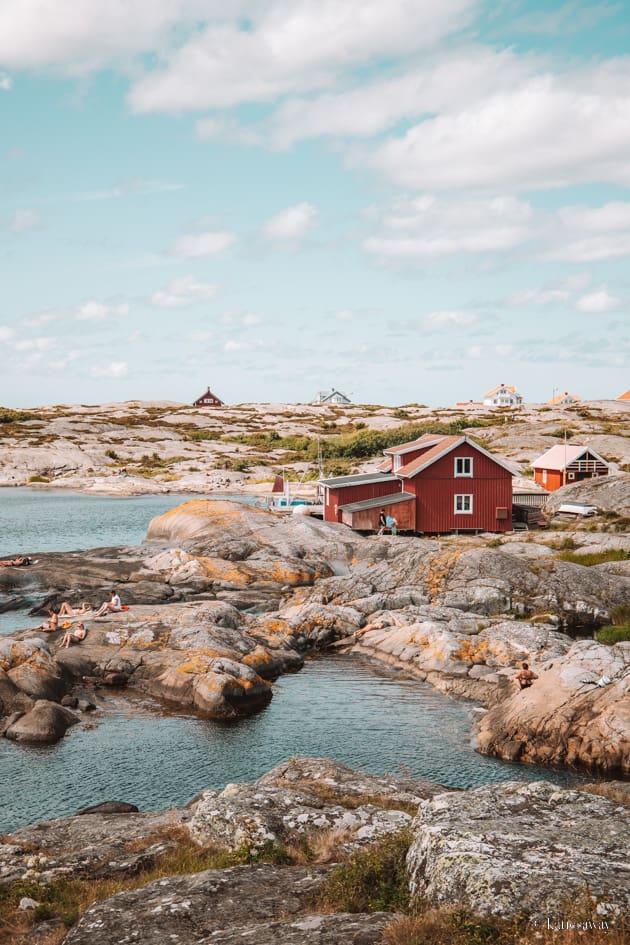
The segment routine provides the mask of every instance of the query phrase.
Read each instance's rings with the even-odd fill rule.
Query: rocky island
[[[406,779],[365,776],[326,759],[294,759],[251,784],[203,792],[183,809],[149,815],[112,806],[13,832],[0,845],[0,898],[15,941],[90,943],[131,942],[232,943],[254,934],[257,942],[411,944],[422,939],[429,909],[444,926],[442,941],[464,942],[453,916],[494,916],[497,942],[530,942],[547,915],[619,930],[627,904],[627,786],[621,779],[630,775],[630,642],[598,643],[592,635],[630,602],[630,542],[623,524],[629,512],[630,474],[619,472],[607,481],[578,486],[587,501],[599,493],[601,515],[589,524],[564,523],[559,529],[496,536],[362,536],[341,525],[215,499],[190,500],[153,520],[141,546],[39,554],[31,567],[0,569],[3,607],[42,613],[64,600],[102,600],[114,585],[130,609],[98,618],[86,614],[87,637],[78,646],[62,647],[63,631],[24,630],[0,639],[0,733],[13,742],[53,744],[95,707],[91,694],[122,689],[155,699],[171,709],[227,720],[254,713],[270,702],[274,679],[300,669],[306,657],[338,646],[483,707],[475,735],[478,751],[507,760],[569,766],[608,779],[588,792],[564,791],[548,783],[509,783],[460,792]],[[368,877],[374,867],[399,877],[388,895],[348,894],[344,884],[353,869]],[[525,659],[538,677],[534,686],[519,692],[514,674]]]

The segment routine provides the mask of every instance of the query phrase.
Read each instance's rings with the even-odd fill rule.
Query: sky
[[[151,0],[0,0],[0,403],[8,406],[160,399],[191,402],[209,386],[226,402],[309,402],[319,390],[337,388],[359,403],[446,405],[476,399],[499,383],[513,384],[528,402],[543,402],[566,390],[585,399],[615,398],[630,386],[630,0],[548,2],[526,0]]]

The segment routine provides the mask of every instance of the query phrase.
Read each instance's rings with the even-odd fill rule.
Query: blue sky
[[[136,399],[192,400],[209,384],[227,401],[309,401],[319,389],[338,387],[360,402],[445,404],[477,398],[498,382],[514,383],[529,402],[540,402],[565,389],[586,399],[614,397],[630,386],[630,1],[546,3],[464,0],[232,0],[1,0],[0,9],[0,258],[2,297],[0,312],[0,402],[10,406]]]

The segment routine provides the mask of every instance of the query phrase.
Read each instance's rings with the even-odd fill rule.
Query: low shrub
[[[321,896],[320,905],[327,911],[333,910],[354,913],[382,911],[405,911],[409,905],[409,891],[405,863],[412,836],[406,829],[385,837],[366,848],[353,853],[347,859],[332,870],[325,883]]]
[[[566,551],[558,555],[559,559],[569,562],[589,567],[609,562],[630,560],[630,553],[622,549],[608,549],[599,552],[595,552],[580,554],[570,551]]]
[[[626,642],[630,641],[630,623],[623,625],[611,625],[605,626],[596,632],[595,637],[598,642],[609,645],[613,645],[622,642]]]

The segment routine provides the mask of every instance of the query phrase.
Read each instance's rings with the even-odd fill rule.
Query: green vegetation
[[[327,910],[355,913],[377,911],[405,911],[409,905],[409,891],[405,863],[411,837],[409,830],[405,830],[387,836],[375,843],[350,855],[347,860],[334,868],[328,877],[321,895],[321,906]]]
[[[37,474],[36,474],[29,477],[28,482],[33,483],[49,483],[51,478]]]
[[[621,604],[611,609],[611,618],[612,624],[601,628],[595,635],[598,642],[613,645],[616,643],[630,641],[630,604]]]
[[[622,549],[609,549],[597,552],[579,554],[571,551],[565,551],[558,555],[558,559],[589,567],[609,562],[630,560],[630,553]]]
[[[229,851],[214,847],[199,847],[182,828],[172,827],[130,845],[129,853],[137,853],[157,842],[169,842],[175,846],[154,859],[152,863],[134,875],[114,878],[88,879],[77,877],[64,877],[45,884],[40,884],[33,880],[21,880],[10,887],[0,888],[0,928],[25,931],[23,923],[54,918],[61,920],[66,928],[71,927],[92,903],[118,893],[138,888],[163,877],[196,873],[209,869],[221,869],[239,865],[265,862],[281,865],[292,861],[284,846],[269,843],[255,850],[245,846],[236,851]],[[31,917],[19,912],[19,902],[22,897],[33,898],[41,904]]]
[[[19,423],[34,420],[39,420],[42,418],[32,412],[20,411],[9,408],[0,407],[0,424]]]
[[[489,420],[460,418],[454,421],[411,423],[381,431],[367,429],[365,424],[357,423],[344,425],[345,433],[334,421],[322,423],[322,429],[336,431],[338,435],[320,438],[306,435],[288,435],[283,437],[275,431],[230,435],[221,437],[222,441],[252,447],[260,451],[283,450],[294,454],[292,461],[315,462],[320,448],[323,459],[361,459],[376,456],[387,448],[403,442],[411,441],[425,434],[458,435],[468,427],[489,426]],[[197,431],[189,435],[189,439],[206,439],[205,431]]]
[[[549,435],[555,437],[563,439],[571,439],[575,435],[575,431],[574,431],[569,428],[559,428],[549,433]]]

